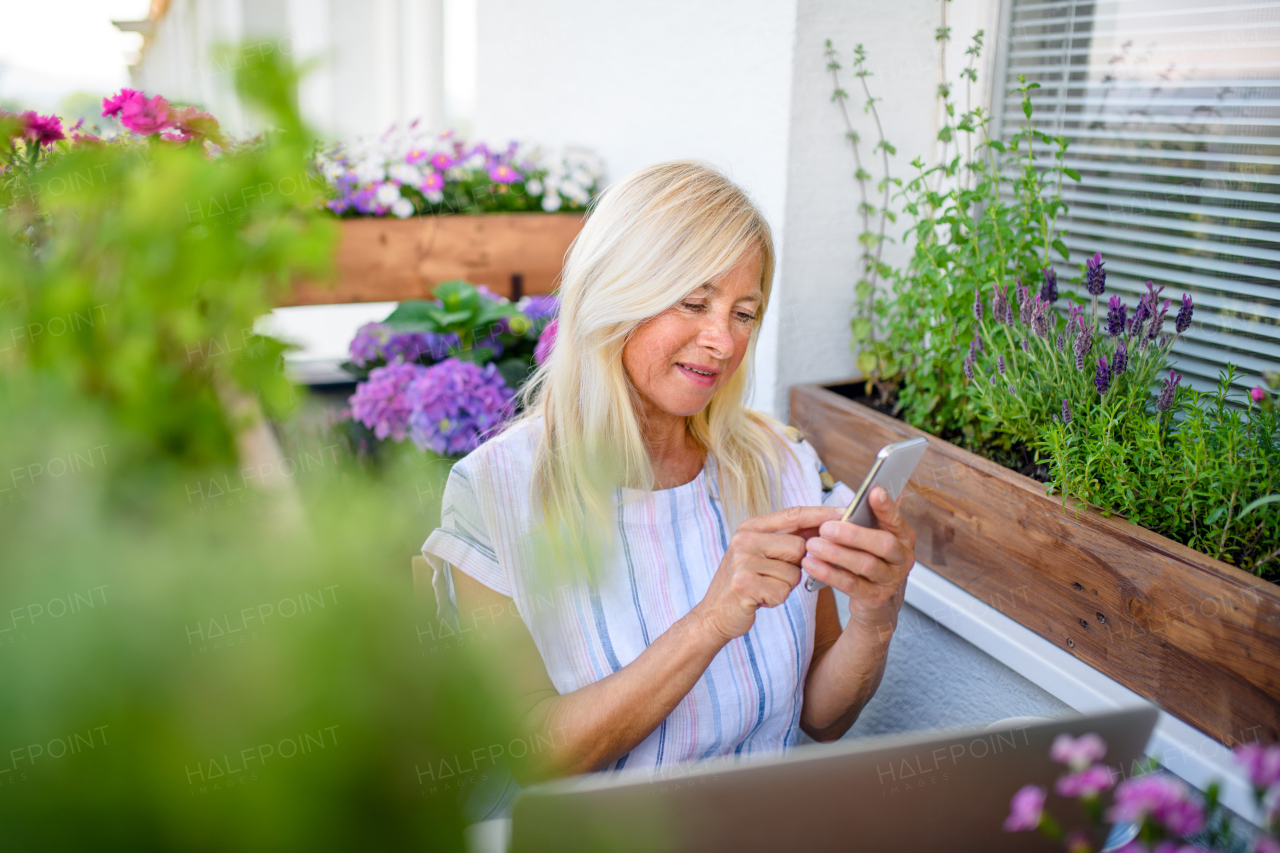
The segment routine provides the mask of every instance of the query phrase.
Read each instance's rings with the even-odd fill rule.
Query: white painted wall
[[[701,158],[723,169],[757,200],[773,227],[783,256],[791,83],[791,59],[796,7],[794,0],[744,0],[734,3],[682,0],[655,0],[641,4],[611,0],[558,0],[534,4],[513,0],[481,0],[478,13],[477,136],[497,142],[516,136],[553,144],[574,143],[588,145],[604,156],[610,181],[648,164],[676,158]],[[757,359],[755,404],[770,410],[779,381],[776,341],[777,310],[767,314]]]

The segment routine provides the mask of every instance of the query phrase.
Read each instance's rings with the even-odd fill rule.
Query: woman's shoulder
[[[806,481],[812,479],[818,483],[823,493],[828,494],[834,487],[835,481],[818,454],[817,450],[799,427],[784,424],[772,417],[752,410],[749,414],[753,420],[770,434],[782,450],[784,464],[793,465]]]
[[[478,478],[490,481],[515,479],[523,481],[532,470],[538,443],[544,430],[542,417],[520,419],[486,440],[475,449],[453,465],[453,471],[469,480]]]

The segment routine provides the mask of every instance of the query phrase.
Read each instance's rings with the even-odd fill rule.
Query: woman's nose
[[[707,317],[707,321],[698,336],[698,343],[712,351],[715,357],[722,359],[730,358],[734,353],[735,341],[732,333],[730,317],[713,314]]]

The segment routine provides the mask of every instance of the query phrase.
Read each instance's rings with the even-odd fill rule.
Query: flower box
[[[376,218],[341,219],[341,237],[335,261],[336,273],[332,285],[302,281],[280,305],[296,305],[394,301],[429,298],[437,284],[454,278],[485,285],[496,293],[516,299],[525,294],[550,294],[556,285],[569,246],[585,222],[581,213],[495,213],[491,214],[423,216],[404,219]]]
[[[928,437],[930,448],[903,496],[903,510],[918,535],[916,558],[945,578],[1191,725],[1229,745],[1245,741],[1276,742],[1280,737],[1280,587],[1133,524],[1047,495],[1046,486],[818,385],[801,385],[791,390],[791,421],[807,435],[835,477],[857,484],[883,444],[918,436]]]

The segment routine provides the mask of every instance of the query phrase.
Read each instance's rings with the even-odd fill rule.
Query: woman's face
[[[762,261],[758,247],[748,252],[733,268],[696,290],[675,306],[638,327],[622,350],[623,366],[641,398],[643,419],[654,419],[667,415],[682,418],[703,411],[716,391],[728,381],[743,359],[762,304],[761,287]]]

